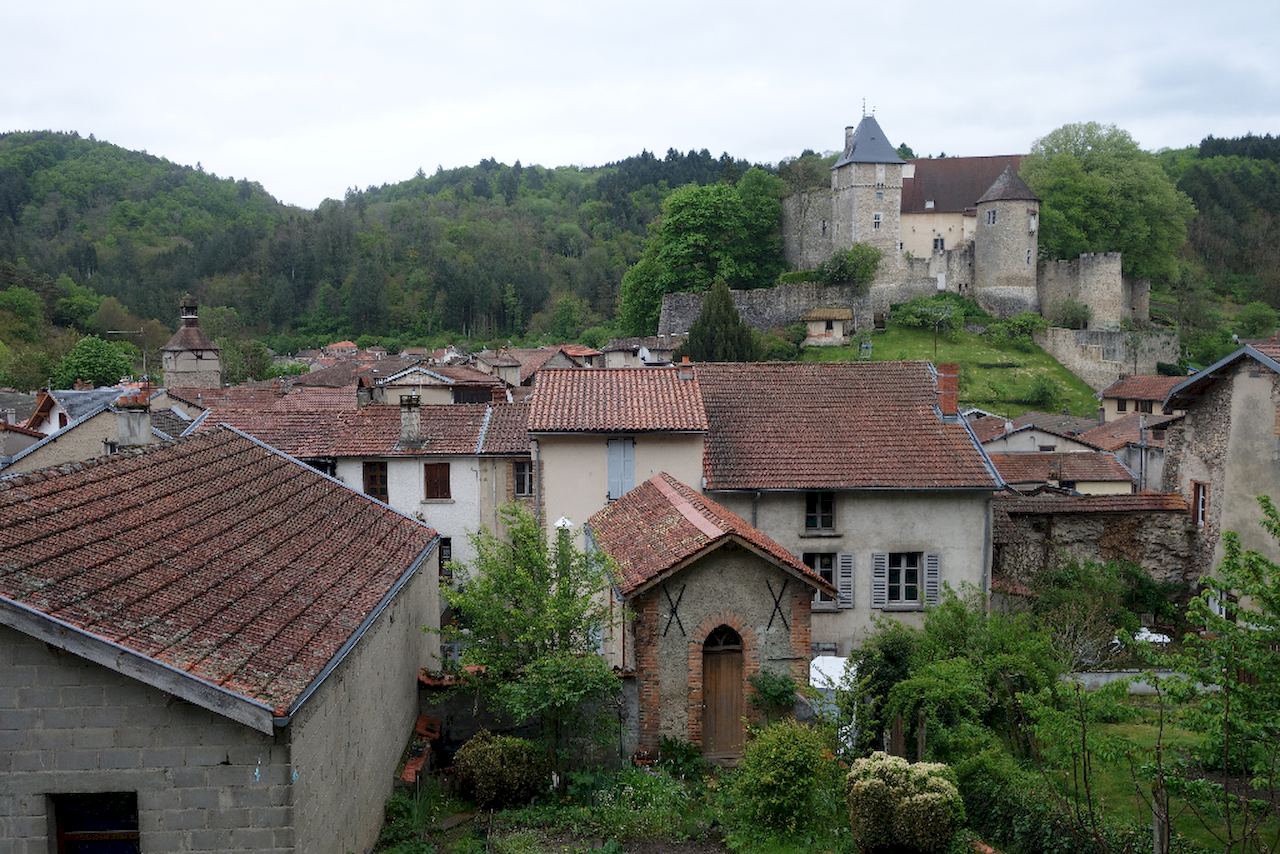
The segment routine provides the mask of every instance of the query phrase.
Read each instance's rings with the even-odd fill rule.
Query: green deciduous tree
[[[728,286],[722,281],[717,281],[705,298],[698,318],[691,324],[687,341],[676,354],[678,358],[686,356],[695,361],[705,362],[754,361],[759,358],[760,346],[755,332],[743,322],[735,306]]]
[[[1063,125],[1035,142],[1029,155],[1023,159],[1020,174],[1042,201],[1039,242],[1042,258],[1073,259],[1085,252],[1123,252],[1123,270],[1127,275],[1145,276],[1165,283],[1177,275],[1177,262],[1195,209],[1190,199],[1176,188],[1153,154],[1143,151],[1127,132],[1112,125],[1093,122]]]
[[[114,385],[132,372],[132,359],[128,352],[137,352],[133,346],[124,342],[107,342],[93,335],[81,338],[55,369],[51,380],[55,388],[70,389],[77,380],[90,383],[96,387]]]
[[[608,582],[601,552],[586,553],[573,547],[570,529],[560,528],[550,543],[535,519],[524,508],[510,504],[500,511],[508,533],[505,539],[484,528],[471,538],[477,554],[474,564],[456,570],[457,587],[445,590],[445,598],[460,616],[456,624],[443,628],[445,638],[464,644],[461,654],[462,664],[483,666],[486,675],[473,684],[490,695],[499,708],[520,722],[532,721],[540,725],[544,741],[557,752],[569,733],[588,734],[600,720],[601,704],[618,688],[617,678],[597,651],[608,614],[599,597]]]

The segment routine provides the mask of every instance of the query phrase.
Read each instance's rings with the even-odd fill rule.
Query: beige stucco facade
[[[838,655],[846,655],[862,641],[880,617],[892,617],[909,625],[920,625],[923,612],[920,607],[871,608],[871,567],[875,553],[937,553],[940,557],[941,583],[958,591],[964,584],[987,592],[990,574],[991,493],[971,491],[881,491],[836,492],[834,528],[818,532],[805,530],[806,492],[714,493],[711,497],[748,521],[793,554],[819,553],[854,554],[854,594],[851,608],[839,608],[830,603],[816,604],[812,618],[812,643],[836,645]]]
[[[151,434],[147,412],[137,410],[118,410],[107,408],[70,426],[21,452],[19,457],[2,470],[5,475],[33,471],[70,462],[89,460],[111,453],[118,446],[144,444],[161,441]],[[123,434],[133,439],[121,442],[122,424],[126,424]],[[139,438],[146,438],[146,442],[135,442]],[[135,422],[129,427],[129,419]]]
[[[902,213],[900,217],[903,252],[918,258],[928,258],[935,250],[935,240],[942,238],[942,250],[955,248],[962,242],[974,239],[976,216],[966,216],[960,212],[940,212],[936,213]]]

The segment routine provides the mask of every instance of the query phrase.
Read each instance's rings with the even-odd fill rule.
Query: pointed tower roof
[[[846,129],[846,142],[844,152],[833,168],[837,168],[852,163],[875,163],[900,164],[906,162],[901,159],[872,115],[864,115],[856,129]]]
[[[181,301],[181,326],[168,342],[160,350],[165,351],[198,351],[218,350],[204,331],[198,327],[197,301],[192,297],[186,294]]]
[[[977,200],[978,205],[985,202],[1018,200],[1039,202],[1041,201],[1030,189],[1011,166],[1006,166],[996,180],[981,198]]]

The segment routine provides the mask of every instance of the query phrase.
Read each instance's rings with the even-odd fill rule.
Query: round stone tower
[[[1039,200],[1011,166],[1005,169],[977,203],[977,223],[974,239],[974,296],[982,307],[999,317],[1008,317],[1026,310],[1039,311],[1037,272]]]

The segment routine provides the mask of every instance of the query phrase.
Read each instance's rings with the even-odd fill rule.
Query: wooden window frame
[[[835,531],[835,493],[827,491],[811,491],[806,493],[805,500],[805,518],[804,527],[806,532],[828,531]]]
[[[1207,517],[1209,497],[1209,484],[1201,481],[1192,480],[1191,485],[1191,511],[1193,523],[1199,527],[1205,527],[1207,523]]]
[[[389,503],[389,490],[388,465],[385,460],[364,461],[362,469],[364,493],[384,503]]]
[[[56,793],[49,796],[53,804],[55,827],[56,851],[60,854],[79,851],[93,851],[95,842],[134,842],[133,850],[140,851],[140,826],[136,792]],[[120,850],[119,845],[113,845],[111,850]],[[108,799],[116,799],[116,804],[108,803]]]
[[[512,493],[515,498],[531,498],[535,495],[534,472],[534,465],[532,460],[515,460],[512,464]]]
[[[432,462],[423,464],[424,487],[424,500],[451,500],[450,475],[450,462]]]

